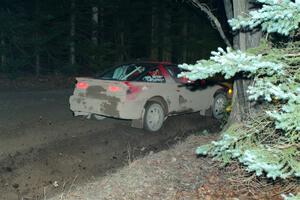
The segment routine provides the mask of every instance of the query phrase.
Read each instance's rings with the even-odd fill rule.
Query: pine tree
[[[192,65],[184,64],[180,66],[188,71],[180,75],[193,80],[210,78],[218,74],[223,75],[225,79],[236,78],[238,74],[254,80],[254,84],[248,89],[249,99],[259,105],[259,110],[251,115],[241,124],[233,124],[226,130],[222,134],[220,139],[209,144],[202,146],[197,149],[197,153],[203,155],[210,155],[226,163],[229,163],[234,160],[239,162],[245,166],[247,171],[253,172],[258,176],[264,175],[275,180],[279,178],[281,179],[294,178],[299,179],[300,175],[300,92],[300,60],[299,58],[300,42],[295,41],[282,45],[275,44],[265,40],[259,47],[250,49],[245,52],[228,48],[224,50],[220,48],[212,54],[209,60],[201,60]],[[300,3],[287,0],[275,1],[271,0],[256,0],[263,4],[261,9],[255,11],[251,11],[249,17],[240,17],[228,21],[234,30],[244,29],[249,30],[260,26],[267,34],[278,33],[292,38],[296,36],[299,30],[300,16]],[[300,195],[296,196],[285,196],[286,199],[298,199]]]

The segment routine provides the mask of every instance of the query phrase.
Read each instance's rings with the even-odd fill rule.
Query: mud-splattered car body
[[[95,115],[124,119],[132,119],[132,127],[143,128],[144,124],[143,120],[145,113],[145,108],[148,102],[156,102],[160,104],[164,111],[164,117],[177,114],[200,111],[201,114],[207,114],[213,103],[215,94],[219,91],[225,88],[219,85],[206,85],[203,81],[196,84],[183,79],[178,79],[177,76],[182,70],[175,65],[164,63],[131,63],[118,66],[95,78],[77,78],[77,83],[73,94],[70,98],[70,109],[74,112],[75,116],[80,115],[88,116]]]

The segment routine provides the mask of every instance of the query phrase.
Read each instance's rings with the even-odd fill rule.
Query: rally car
[[[73,95],[69,98],[70,108],[74,113],[75,116],[83,115],[88,117],[95,116],[96,118],[107,117],[132,120],[132,126],[138,128],[143,128],[152,132],[158,131],[162,127],[163,123],[168,116],[194,112],[199,112],[203,115],[211,115],[218,119],[223,117],[228,99],[228,95],[229,88],[219,84],[214,84],[208,83],[202,80],[196,81],[190,81],[186,78],[177,78],[182,71],[178,66],[170,63],[160,62],[145,62],[143,63],[130,63],[119,65],[99,75],[92,78],[76,78],[77,82]]]

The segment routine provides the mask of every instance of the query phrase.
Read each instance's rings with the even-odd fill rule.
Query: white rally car
[[[158,131],[162,126],[164,121],[168,116],[193,112],[199,112],[203,115],[212,115],[218,119],[222,118],[228,99],[228,88],[217,84],[213,85],[208,84],[203,81],[192,82],[183,78],[180,79],[176,77],[182,70],[176,65],[168,63],[158,62],[157,63],[150,62],[146,63],[130,63],[117,66],[94,78],[76,78],[77,82],[73,95],[69,98],[70,104],[70,108],[74,113],[75,116],[81,115],[89,117],[93,115],[97,118],[104,116],[109,117],[132,120],[132,126],[138,128],[144,128],[149,131]]]

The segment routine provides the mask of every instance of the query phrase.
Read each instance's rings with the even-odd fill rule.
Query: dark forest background
[[[193,62],[201,58],[206,58],[210,55],[210,51],[224,45],[216,30],[212,28],[210,21],[197,9],[185,2],[172,0],[155,0],[149,1],[131,0],[14,0],[1,0],[0,5],[0,72],[13,77],[26,74],[43,75],[56,73],[69,74],[87,74],[102,70],[117,63],[139,60],[162,61],[169,61],[174,63]],[[221,12],[223,8],[222,1],[208,0],[204,1],[220,19],[226,19]],[[221,21],[224,25],[227,21]]]

